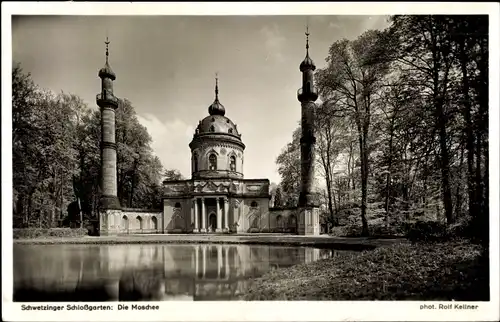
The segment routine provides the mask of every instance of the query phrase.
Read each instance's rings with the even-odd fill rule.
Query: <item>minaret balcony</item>
[[[305,90],[304,88],[299,88],[297,92],[297,97],[300,102],[313,101],[313,102],[317,100],[318,96],[318,91],[316,87],[313,86]]]
[[[118,106],[118,99],[113,95],[108,93],[104,93],[104,95],[101,93],[96,95],[96,101],[98,106],[102,108],[103,107],[108,107],[117,108]]]

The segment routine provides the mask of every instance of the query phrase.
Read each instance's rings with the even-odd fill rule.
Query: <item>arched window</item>
[[[198,172],[198,155],[195,153],[193,156],[193,169],[194,171],[192,172]]]
[[[177,208],[181,208],[181,204],[178,202],[177,202],[174,207]]]
[[[212,124],[212,127],[211,125],[209,131],[211,132],[215,132],[215,128]]]
[[[283,227],[283,222],[281,214],[280,216],[279,214],[276,218],[276,228],[283,228],[282,225]]]
[[[234,132],[232,131],[234,130],[230,129],[229,128],[228,133],[232,134]]]
[[[128,218],[125,214],[122,218],[122,225],[125,230],[128,230],[129,228]]]
[[[140,230],[144,229],[143,228],[143,221],[141,217],[139,216],[137,216],[136,219]]]
[[[258,203],[256,201],[252,201],[251,206],[251,208],[257,208],[258,207]]]
[[[235,156],[231,156],[230,159],[230,170],[232,171],[236,171],[236,158]]]
[[[209,170],[217,170],[217,156],[214,154],[210,154],[209,157]]]
[[[156,216],[152,216],[152,219],[153,229],[156,230],[158,229],[158,224]]]

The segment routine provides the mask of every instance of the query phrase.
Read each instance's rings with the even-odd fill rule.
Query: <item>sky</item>
[[[109,36],[109,62],[117,77],[114,83],[115,96],[131,100],[140,121],[152,136],[152,147],[165,168],[180,170],[186,178],[190,178],[190,150],[188,146],[198,122],[208,115],[208,108],[214,99],[215,72],[219,75],[219,97],[226,110],[226,116],[236,123],[246,146],[244,178],[266,178],[275,183],[280,181],[275,160],[286,144],[291,141],[292,134],[300,119],[300,105],[295,94],[302,83],[299,65],[305,56],[305,26],[309,23],[310,41],[310,55],[318,68],[324,67],[330,45],[341,38],[354,39],[369,29],[380,29],[387,26],[387,16],[294,16],[18,16],[12,18],[12,61],[21,63],[24,72],[30,72],[35,83],[54,92],[62,91],[79,95],[91,107],[96,108],[95,95],[100,92],[100,80],[97,75],[105,60],[105,37]]]

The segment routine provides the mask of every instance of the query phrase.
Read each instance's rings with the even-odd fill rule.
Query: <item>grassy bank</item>
[[[205,234],[163,235],[142,235],[105,236],[97,237],[88,236],[72,238],[38,238],[14,239],[14,243],[20,245],[84,244],[171,244],[188,244],[192,243],[229,244],[269,245],[282,246],[302,246],[307,247],[330,248],[350,250],[364,250],[391,245],[395,243],[404,242],[404,239],[377,239],[360,237],[356,238],[325,237],[321,236],[315,237],[309,236],[260,234],[250,235],[211,235]]]
[[[482,255],[482,247],[462,241],[453,242],[426,244],[397,244],[372,251],[365,251],[358,255],[344,255],[308,264],[299,265],[281,270],[273,271],[256,280],[245,295],[245,300],[453,300],[489,300],[488,257]]]
[[[13,231],[13,239],[33,239],[56,238],[68,238],[83,237],[88,235],[88,229],[84,228],[14,228]]]

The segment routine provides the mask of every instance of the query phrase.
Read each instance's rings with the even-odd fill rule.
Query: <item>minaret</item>
[[[100,231],[101,235],[105,235],[109,233],[109,216],[114,214],[113,210],[117,210],[121,209],[117,194],[117,177],[115,127],[115,111],[118,106],[118,100],[113,93],[113,81],[117,78],[109,64],[109,52],[108,45],[110,43],[106,37],[106,59],[105,66],[99,70],[98,76],[101,78],[101,93],[97,95],[96,100],[97,104],[100,108],[101,112],[101,175],[100,222]]]
[[[313,193],[315,154],[315,146],[316,142],[315,133],[314,117],[318,95],[317,91],[314,85],[314,71],[316,67],[309,55],[309,33],[307,26],[306,34],[306,56],[300,65],[300,70],[302,74],[302,87],[298,91],[297,97],[301,104],[301,137],[300,141],[301,151],[301,180],[299,200],[300,217],[299,222],[299,234],[315,235],[319,233],[319,209],[318,201]]]

